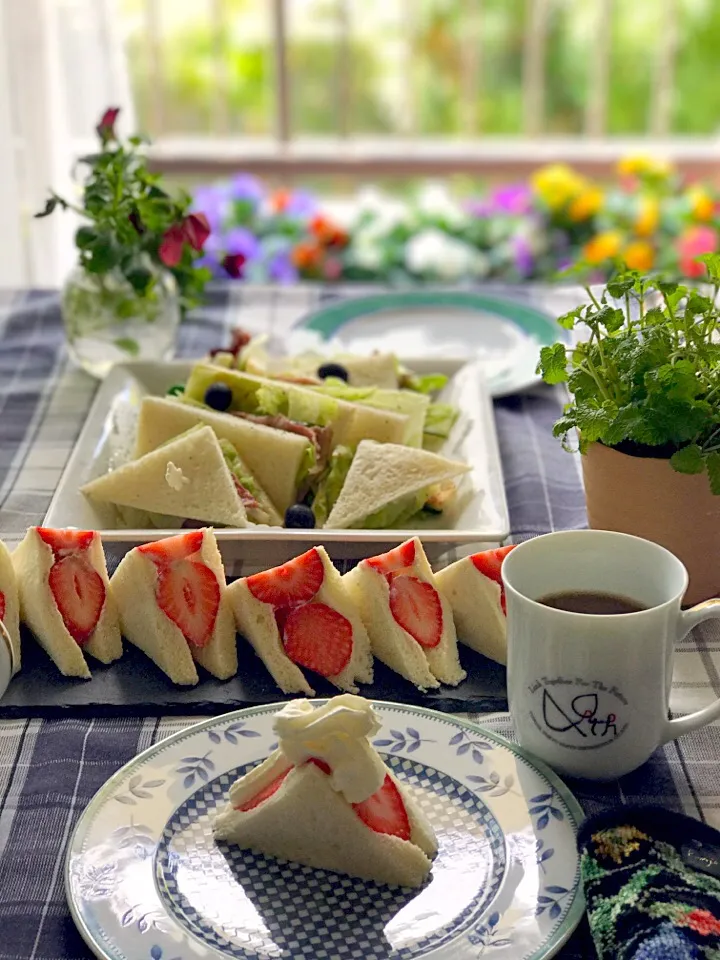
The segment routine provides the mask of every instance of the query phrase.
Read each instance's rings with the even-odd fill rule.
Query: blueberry
[[[320,366],[317,371],[317,374],[320,379],[335,378],[348,382],[349,376],[347,369],[340,364],[332,362],[328,362]]]
[[[222,382],[215,382],[208,387],[205,393],[204,398],[205,403],[214,410],[222,412],[228,410],[231,405],[233,396],[231,388],[226,384]]]
[[[291,506],[286,510],[285,517],[285,528],[296,528],[311,529],[315,527],[315,517],[311,508],[304,504],[299,503]]]

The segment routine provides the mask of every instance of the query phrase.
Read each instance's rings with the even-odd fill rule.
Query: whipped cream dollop
[[[172,461],[169,461],[166,468],[165,479],[170,488],[177,492],[181,491],[186,484],[187,486],[190,482],[189,478],[185,476],[181,468],[176,466]]]
[[[380,730],[381,724],[371,704],[360,696],[345,694],[335,697],[322,706],[315,708],[305,700],[292,701],[277,714],[274,725],[280,751],[296,766],[312,758],[324,761],[330,768],[330,785],[350,803],[360,803],[376,792],[384,782],[386,771],[382,761],[368,739]]]

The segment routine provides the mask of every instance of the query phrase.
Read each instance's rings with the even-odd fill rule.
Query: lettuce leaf
[[[451,405],[446,403],[431,403],[427,410],[424,426],[424,435],[433,437],[447,438],[459,415],[459,411]]]
[[[359,526],[364,529],[381,529],[403,525],[423,509],[427,496],[427,490],[423,490],[417,493],[408,495],[388,504],[384,507],[365,518]]]
[[[257,499],[259,491],[255,479],[249,474],[244,466],[236,449],[232,443],[224,438],[220,438],[219,443],[222,453],[230,471],[236,478],[239,482],[251,495]]]
[[[434,374],[420,375],[406,370],[402,375],[401,384],[403,388],[423,394],[437,393],[444,388],[448,381],[448,376],[440,374]]]
[[[245,411],[256,413],[263,415],[288,415],[288,399],[287,390],[281,387],[270,384],[265,384],[260,386],[255,395],[256,409],[253,411]]]
[[[327,467],[319,483],[312,507],[318,528],[323,526],[339,496],[348,474],[355,452],[347,446],[338,446],[332,453]]]
[[[311,388],[314,392],[329,394],[342,400],[373,408],[386,410],[406,416],[408,420],[402,442],[409,446],[418,447],[422,445],[423,431],[430,400],[427,397],[407,390],[399,390],[374,387],[354,387],[339,379],[329,378],[325,385]]]
[[[301,491],[305,486],[312,471],[317,467],[317,457],[314,445],[308,441],[299,466],[296,478],[296,488]]]

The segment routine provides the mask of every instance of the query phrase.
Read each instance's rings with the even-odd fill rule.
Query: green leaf
[[[140,347],[136,340],[129,338],[118,338],[113,341],[115,346],[132,356],[138,356],[140,352]]]
[[[711,491],[715,495],[720,495],[720,452],[712,452],[705,457]]]
[[[714,280],[720,280],[720,254],[716,253],[707,253],[694,258],[698,261],[705,264],[709,277]]]
[[[668,316],[660,307],[653,307],[644,313],[643,322],[644,324],[650,326],[664,324],[670,320]]]
[[[106,234],[97,236],[93,244],[88,247],[86,251],[90,256],[89,264],[86,260],[86,265],[91,272],[98,273],[106,273],[120,261],[121,252],[116,246],[112,237]]]
[[[573,329],[580,317],[583,307],[578,307],[565,314],[558,317],[556,322],[562,327],[569,330]]]
[[[657,286],[661,293],[666,296],[674,294],[678,288],[678,282],[672,280],[662,279],[658,279]]]
[[[59,197],[53,194],[47,199],[43,210],[35,214],[33,218],[43,218],[53,213],[57,206],[61,206],[63,209],[67,209],[67,204]]]
[[[595,323],[604,326],[608,333],[614,333],[624,325],[625,317],[622,310],[606,305],[595,315],[594,319]]]
[[[98,234],[94,228],[87,226],[80,226],[76,232],[75,237],[75,243],[79,249],[86,249],[98,240]]]
[[[139,267],[129,270],[126,274],[126,278],[139,295],[143,295],[147,290],[153,279],[151,271],[145,268]]]
[[[544,381],[549,384],[557,384],[567,381],[567,373],[566,366],[567,358],[565,345],[561,343],[557,343],[551,346],[546,346],[541,349],[540,358],[537,370],[542,376]]]
[[[579,430],[584,444],[588,444],[603,439],[613,419],[612,412],[604,407],[592,409],[589,405],[578,409],[576,413],[577,426]]]
[[[635,277],[625,277],[622,279],[617,279],[607,282],[606,289],[608,294],[615,299],[621,299],[625,294],[633,289],[635,282]]]
[[[681,473],[688,474],[701,474],[705,469],[705,462],[701,448],[696,444],[691,444],[677,450],[670,459],[670,463],[674,470]]]

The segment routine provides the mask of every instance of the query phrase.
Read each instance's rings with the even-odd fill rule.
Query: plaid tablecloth
[[[187,724],[187,720],[137,718],[127,719],[0,720],[0,960],[82,960],[91,956],[74,927],[64,899],[63,860],[66,842],[81,811],[109,776],[139,751]],[[70,367],[63,350],[57,295],[33,290],[20,294],[0,293],[0,536],[11,545],[21,538],[28,525],[41,522],[93,398],[97,383]],[[550,429],[563,400],[551,391],[540,389],[496,403],[495,409],[514,539],[585,525],[584,501],[577,463],[551,438]],[[612,804],[654,801],[720,827],[720,736],[716,725],[660,749],[644,768],[610,786],[571,784],[587,813]],[[271,291],[234,286],[214,289],[207,307],[189,318],[181,329],[179,354],[193,357],[224,340],[225,332],[235,324],[281,336],[294,321],[326,299],[350,295],[351,291],[298,288]],[[681,644],[677,654],[671,706],[676,713],[686,713],[706,705],[720,694],[720,628],[707,625]],[[565,958],[588,958],[593,951],[583,926],[559,955]],[[485,717],[481,721],[497,732],[513,737],[508,716]],[[514,290],[512,296],[548,300],[548,293]]]

